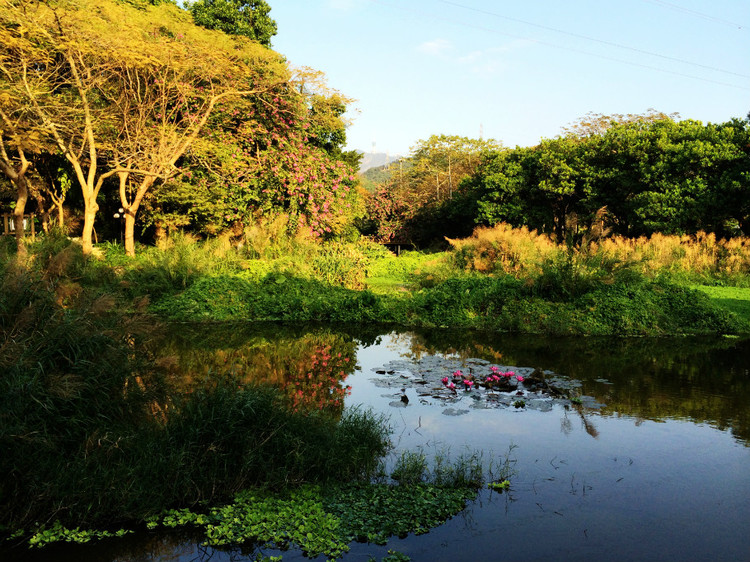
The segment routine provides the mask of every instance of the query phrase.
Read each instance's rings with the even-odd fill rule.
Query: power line
[[[643,54],[702,68],[732,75],[744,78],[750,78],[750,75],[740,73],[694,62],[679,58],[624,45],[615,42],[604,40],[581,34],[570,32],[560,29],[504,15],[494,12],[482,9],[470,7],[451,0],[437,0],[438,2],[471,11],[518,23],[573,37]]]
[[[750,87],[738,85],[693,75],[665,69],[641,63],[624,60],[584,50],[540,40],[512,34],[479,25],[466,23],[418,10],[388,3],[381,0],[369,0],[373,3],[387,6],[390,8],[413,13],[422,16],[426,16],[455,25],[481,30],[490,33],[530,42],[562,50],[572,51],[589,56],[669,74],[738,89],[750,91]],[[738,74],[738,76],[749,78],[748,76]],[[710,70],[719,70],[709,66]]]
[[[642,0],[645,2],[655,4],[670,9],[695,16],[705,20],[731,26],[744,31],[747,27],[746,25],[720,18],[681,6],[662,0]]]

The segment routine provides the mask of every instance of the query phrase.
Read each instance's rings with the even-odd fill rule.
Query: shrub
[[[330,242],[322,245],[312,261],[312,267],[315,277],[330,285],[345,287],[351,289],[360,289],[364,288],[369,260],[355,245],[336,242]]]
[[[453,248],[453,257],[458,268],[485,273],[502,273],[511,274],[521,277],[537,273],[542,263],[559,252],[559,248],[549,238],[525,227],[514,228],[507,224],[501,223],[490,228],[484,227],[477,228],[471,237],[460,240],[447,240]]]

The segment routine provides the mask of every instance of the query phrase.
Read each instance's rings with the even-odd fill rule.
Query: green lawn
[[[715,304],[736,314],[743,319],[750,322],[750,288],[725,287],[721,287],[701,285],[690,287],[706,293]]]

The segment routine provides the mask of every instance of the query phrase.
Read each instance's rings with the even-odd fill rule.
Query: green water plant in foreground
[[[290,491],[276,493],[258,490],[246,490],[236,495],[232,503],[200,512],[188,510],[170,510],[148,520],[149,528],[190,526],[202,528],[208,545],[222,547],[240,544],[252,544],[259,549],[268,548],[280,549],[299,548],[308,558],[323,555],[334,560],[349,550],[349,544],[354,541],[384,545],[393,536],[402,538],[411,533],[422,534],[443,523],[464,509],[467,502],[475,499],[484,479],[482,453],[477,451],[460,455],[452,460],[448,451],[439,451],[429,460],[423,450],[401,452],[391,473],[391,481],[396,483],[358,481],[325,486],[305,485]],[[498,464],[491,462],[487,471],[489,476],[506,482],[512,473],[511,446],[507,456]],[[403,554],[389,552],[390,560],[407,560]]]
[[[132,530],[121,529],[114,531],[83,529],[78,528],[70,529],[63,526],[58,520],[51,527],[43,527],[37,530],[29,539],[28,543],[30,547],[42,547],[54,542],[68,542],[80,544],[88,543],[93,540],[98,540],[106,538],[122,537],[133,532]]]
[[[421,450],[402,452],[396,460],[389,482],[382,473],[377,481],[361,480],[326,484],[306,484],[277,492],[267,488],[247,489],[235,495],[233,501],[224,505],[211,507],[204,503],[197,508],[168,509],[146,519],[148,529],[189,527],[201,531],[204,537],[204,544],[219,548],[229,548],[240,545],[253,547],[256,560],[281,560],[281,556],[265,557],[263,549],[286,550],[294,547],[310,558],[325,555],[330,561],[340,558],[354,541],[385,545],[391,537],[405,538],[409,533],[423,534],[461,512],[468,502],[475,499],[484,481],[482,453],[477,451],[460,455],[452,460],[447,450],[437,451],[431,459]],[[38,529],[29,542],[30,546],[40,547],[55,541],[84,542],[93,539],[123,535],[128,531],[109,532],[92,530],[68,529],[57,521],[52,527]],[[486,473],[505,489],[509,486],[508,478],[512,475],[511,445],[507,456],[498,463],[491,461]],[[409,560],[403,553],[389,551],[383,560]]]
[[[508,490],[510,487],[510,481],[506,479],[501,481],[492,482],[488,484],[488,488],[494,491],[502,492]]]
[[[324,488],[317,485],[305,485],[290,491],[275,493],[265,490],[247,490],[237,494],[230,504],[201,511],[186,509],[170,509],[147,519],[148,529],[190,527],[203,529],[205,544],[219,548],[249,543],[256,547],[259,559],[267,559],[260,554],[263,548],[285,550],[298,547],[310,559],[324,554],[328,559],[335,560],[349,550],[349,544],[354,541],[384,545],[393,536],[404,537],[411,533],[424,534],[463,510],[467,502],[477,497],[477,488],[464,486],[454,487],[423,483],[408,485],[373,484],[359,482]],[[42,547],[54,542],[68,542],[83,543],[98,539],[122,536],[133,531],[121,529],[115,532],[66,528],[58,521],[51,526],[39,528],[28,540],[29,547]]]
[[[424,483],[407,486],[382,484],[352,483],[328,488],[306,485],[287,493],[273,494],[265,491],[249,490],[238,494],[232,503],[200,513],[189,510],[170,510],[148,521],[148,528],[190,526],[202,528],[205,534],[205,544],[220,547],[242,544],[252,544],[260,548],[286,549],[297,548],[310,558],[324,555],[330,559],[337,559],[349,550],[349,543],[356,541],[384,545],[391,536],[404,537],[411,533],[424,534],[464,509],[466,502],[476,497],[477,488],[440,486]]]

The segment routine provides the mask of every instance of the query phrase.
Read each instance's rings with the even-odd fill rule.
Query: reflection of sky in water
[[[408,407],[389,406],[394,401],[399,404],[400,387],[385,388],[374,385],[375,369],[404,358],[412,339],[407,335],[383,336],[378,344],[359,348],[356,361],[360,368],[345,381],[353,388],[346,402],[349,407],[358,403],[389,415],[397,451],[422,447],[427,454],[449,447],[452,456],[476,450],[502,458],[513,443],[512,458],[516,460],[511,493],[497,494],[485,489],[465,511],[426,535],[391,540],[387,546],[353,544],[344,561],[380,560],[390,548],[401,551],[415,562],[449,561],[454,562],[509,560],[576,561],[580,560],[653,561],[750,561],[750,446],[729,431],[716,429],[712,411],[705,414],[706,423],[690,422],[681,410],[660,422],[618,412],[616,402],[601,411],[585,411],[585,420],[578,411],[557,406],[547,412],[509,408],[475,409],[469,393],[460,393],[460,402],[444,405],[430,398],[431,405],[421,405],[415,388],[407,388]],[[252,553],[218,551],[161,535],[123,539],[122,544],[132,539],[139,555],[111,555],[106,545],[66,548],[66,556],[57,557],[54,550],[29,554],[28,560],[109,560],[242,561],[254,559]],[[712,388],[685,387],[690,382],[670,372],[649,371],[642,365],[632,380],[636,393],[623,394],[624,379],[618,379],[616,370],[572,360],[562,371],[592,371],[587,387],[596,390],[595,378],[613,378],[612,386],[604,389],[626,402],[641,398],[636,407],[657,400],[671,405],[688,403],[695,395],[711,393]],[[744,400],[735,377],[726,385],[735,388],[735,395],[716,393],[717,404]],[[716,377],[742,363],[742,355],[731,364],[705,369],[705,377]],[[306,560],[301,553],[266,551],[267,556],[282,554],[285,562]],[[648,380],[658,375],[679,383],[672,386],[649,386]],[[549,365],[556,359],[530,353],[527,363]],[[462,416],[443,415],[445,407],[469,411]],[[731,409],[720,411],[725,416],[747,415]],[[541,351],[556,350],[551,343]],[[654,387],[659,395],[647,394]],[[530,366],[519,359],[519,367]]]
[[[468,392],[452,408],[470,410],[463,416],[445,416],[441,405],[420,405],[416,390],[408,388],[409,405],[400,409],[388,405],[399,395],[399,388],[386,389],[373,385],[374,370],[401,356],[390,338],[384,335],[380,344],[358,351],[359,370],[349,381],[353,388],[347,404],[363,404],[389,413],[397,449],[423,448],[427,454],[448,446],[453,456],[467,450],[492,451],[496,457],[506,454],[509,444],[515,444],[516,474],[509,496],[483,492],[479,502],[466,513],[424,537],[411,537],[391,545],[418,560],[535,560],[540,559],[581,560],[589,557],[608,560],[713,560],[746,559],[750,553],[750,449],[737,442],[728,431],[720,431],[707,425],[672,419],[661,422],[587,412],[588,433],[580,413],[557,406],[550,412],[513,409],[474,409]]]

